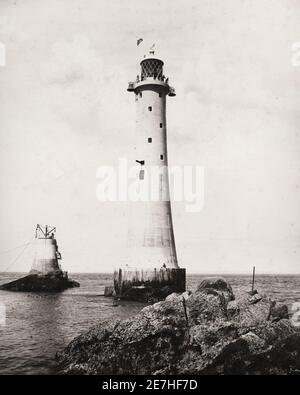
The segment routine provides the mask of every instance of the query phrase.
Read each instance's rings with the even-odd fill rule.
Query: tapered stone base
[[[30,274],[26,276],[6,284],[0,286],[0,289],[5,290],[20,292],[57,292],[62,291],[68,288],[79,287],[80,285],[78,282],[68,279],[68,276],[62,273],[57,274],[52,274],[44,275]]]
[[[126,300],[145,302],[154,302],[165,299],[170,294],[174,292],[179,293],[186,291],[186,273],[185,269],[174,269],[164,268],[166,269],[155,270],[157,269],[149,270],[135,270],[135,271],[124,269],[120,269],[114,272],[114,289],[116,297]]]

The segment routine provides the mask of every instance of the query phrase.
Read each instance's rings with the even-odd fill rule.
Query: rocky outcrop
[[[1,286],[0,285],[0,289],[5,290],[19,292],[57,292],[62,291],[68,288],[78,287],[81,285],[77,282],[69,279],[67,276],[59,274],[60,275],[45,275],[29,274],[29,275],[8,283]]]
[[[288,319],[286,307],[277,304],[265,296],[257,294],[256,298],[248,294],[234,296],[230,285],[223,279],[207,279],[200,284],[195,292],[186,292],[182,294],[171,294],[165,300],[146,307],[135,317],[125,320],[106,321],[94,327],[88,332],[73,340],[65,350],[57,354],[57,360],[65,374],[234,374],[300,374],[300,330],[294,327]]]
[[[231,286],[229,285],[225,279],[216,277],[210,277],[205,279],[198,285],[197,290],[199,292],[211,292],[211,294],[214,290],[219,295],[224,297],[226,302],[227,302],[231,301],[235,299]]]

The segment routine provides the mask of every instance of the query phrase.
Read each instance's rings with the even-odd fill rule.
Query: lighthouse
[[[149,296],[160,299],[172,292],[183,292],[185,288],[185,269],[180,269],[178,264],[173,226],[169,186],[167,139],[166,104],[168,97],[175,97],[175,89],[169,85],[169,80],[164,74],[164,62],[155,56],[152,50],[148,56],[143,58],[140,63],[140,70],[134,82],[129,82],[127,91],[134,94],[136,113],[136,129],[134,143],[134,160],[137,167],[135,184],[139,190],[143,190],[147,192],[145,199],[131,203],[130,225],[128,233],[128,257],[125,266],[115,271],[114,282],[116,294],[129,299],[149,299]]]
[[[35,231],[34,248],[35,252],[32,266],[28,275],[8,283],[1,285],[0,289],[11,291],[36,292],[57,292],[62,291],[68,288],[79,287],[79,283],[68,278],[67,272],[63,271],[58,261],[62,258],[60,254],[55,236],[56,231],[56,227],[46,225],[44,226],[38,224]]]

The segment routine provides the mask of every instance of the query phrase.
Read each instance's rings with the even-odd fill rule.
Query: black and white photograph
[[[179,390],[199,390],[202,376],[300,376],[300,0],[0,0],[0,376],[98,376],[98,391]]]

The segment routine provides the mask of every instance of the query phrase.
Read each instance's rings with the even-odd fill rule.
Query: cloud
[[[46,62],[42,64],[43,74],[49,83],[60,84],[64,85],[64,87],[69,86],[82,80],[86,83],[90,80],[94,82],[101,82],[101,77],[103,74],[103,65],[100,55],[90,45],[90,41],[87,36],[77,35],[72,40],[68,41],[64,38],[54,43],[52,46],[50,59]]]

